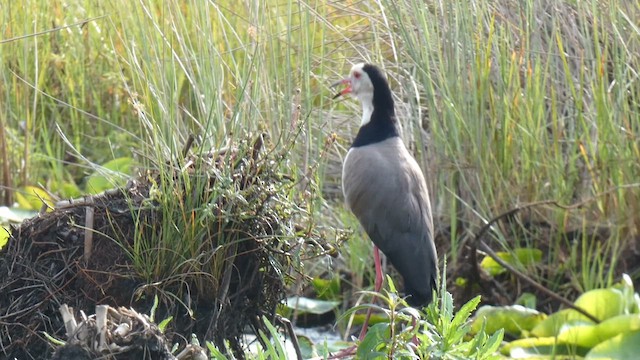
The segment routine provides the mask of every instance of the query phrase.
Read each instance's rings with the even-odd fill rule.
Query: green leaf
[[[597,325],[597,334],[600,340],[604,341],[617,335],[622,333],[626,333],[640,330],[640,314],[628,314],[624,315],[619,315],[606,320]]]
[[[7,243],[10,236],[10,234],[9,229],[4,227],[5,226],[0,226],[0,249],[2,249],[6,244]]]
[[[578,323],[567,323],[562,326],[557,337],[559,343],[571,344],[588,348],[591,348],[601,342],[598,337],[596,325],[592,324]]]
[[[461,340],[468,332],[470,328],[467,324],[467,321],[471,314],[477,307],[480,302],[481,296],[476,296],[463,305],[455,315],[451,323],[450,328],[455,331],[450,336],[449,342],[455,343]]]
[[[570,323],[562,326],[558,335],[558,341],[564,343],[572,344],[588,348],[592,348],[601,343],[620,334],[622,334],[640,330],[640,315],[636,314],[630,314],[626,315],[621,315],[608,319],[597,325],[591,324],[586,324]]]
[[[559,332],[562,326],[568,323],[573,322],[587,324],[594,324],[591,320],[584,315],[572,309],[564,309],[550,315],[545,319],[539,323],[531,330],[531,335],[542,338],[547,337],[555,337]]]
[[[161,321],[158,325],[158,327],[161,333],[164,333],[168,324],[172,321],[173,317],[174,316],[169,316],[169,317]]]
[[[537,249],[523,248],[518,248],[511,252],[498,252],[496,253],[498,257],[507,263],[513,265],[521,264],[526,266],[540,262],[543,254],[541,250]],[[488,272],[491,276],[495,276],[504,273],[506,270],[492,258],[488,256],[485,256],[479,265]]]
[[[624,313],[627,303],[622,291],[614,288],[608,288],[606,289],[597,289],[591,290],[583,294],[575,301],[575,305],[583,309],[597,318],[601,321]]]
[[[312,281],[312,285],[314,288],[318,298],[322,300],[326,300],[339,299],[341,296],[341,291],[340,276],[335,276],[330,279],[314,278]]]
[[[307,313],[311,314],[320,315],[330,312],[337,308],[341,303],[338,301],[331,301],[307,298],[308,297],[301,297],[296,296],[292,297],[288,297],[286,301],[286,306],[292,309],[296,310],[300,313]]]
[[[39,210],[42,206],[44,201],[49,207],[53,207],[53,201],[47,192],[42,189],[38,187],[32,186],[25,186],[20,189],[21,191],[15,193],[16,199],[20,207],[20,208],[30,210]]]
[[[558,343],[557,337],[545,337],[543,338],[528,338],[515,340],[507,344],[501,349],[501,353],[512,358],[526,359],[537,358],[544,355],[549,356],[549,359],[558,359],[558,355],[567,355],[571,356],[576,355],[583,356],[590,350],[587,348],[579,347],[571,345]]]
[[[477,307],[481,300],[481,296],[479,295],[470,300],[462,306],[455,316],[452,325],[455,326],[459,326],[468,319],[471,314]]]
[[[503,329],[496,331],[491,337],[487,336],[484,325],[473,338],[471,341],[466,341],[469,346],[467,349],[465,358],[481,360],[489,360],[498,359],[495,353],[502,341],[504,332]]]
[[[524,307],[532,309],[536,309],[537,301],[537,299],[535,295],[531,293],[525,292],[524,292],[516,299],[515,304],[524,306]]]
[[[212,359],[227,359],[227,358],[212,342],[208,341],[206,343],[207,350],[208,349]]]
[[[383,313],[379,313],[373,312],[370,317],[369,320],[369,325],[371,325],[379,323],[388,323],[389,319],[387,315]],[[351,322],[355,325],[362,325],[366,319],[366,314],[364,313],[358,313],[353,316],[353,321]]]
[[[397,290],[394,283],[392,278],[387,273],[386,277],[387,283],[388,288],[389,286],[389,290],[392,294],[393,293],[397,294]]]
[[[355,346],[355,342],[345,341],[326,341],[320,346],[316,347],[319,353],[318,356],[321,356],[323,358],[329,357],[333,353],[335,353]],[[304,360],[307,358],[303,356]]]
[[[286,353],[283,346],[283,342],[278,331],[264,315],[262,318],[264,324],[267,328],[269,332],[269,337],[261,330],[259,330],[259,335],[262,339],[264,344],[268,347],[264,350],[274,359],[286,359]]]
[[[452,295],[448,292],[446,292],[446,293],[442,295],[442,302],[440,311],[440,315],[447,325],[450,323],[453,318],[454,314],[454,308]]]
[[[319,356],[314,343],[313,343],[309,337],[301,335],[298,335],[297,338],[300,351],[303,359],[308,359],[315,358]]]
[[[484,345],[481,350],[483,350],[480,352],[487,354],[492,354],[496,352],[501,344],[504,336],[504,331],[501,329],[491,335]]]
[[[492,334],[500,329],[504,329],[506,333],[516,336],[520,335],[524,331],[529,331],[545,319],[547,318],[546,314],[540,312],[534,309],[527,308],[519,305],[507,306],[490,306],[486,305],[479,308],[474,317],[471,329],[471,333],[478,333],[484,322],[487,333]]]
[[[640,331],[633,331],[635,332],[623,333],[601,343],[588,352],[587,356],[584,358],[587,360],[595,360],[636,359],[640,353]]]
[[[379,352],[388,341],[390,338],[390,328],[389,323],[379,323],[372,326],[368,329],[364,339],[359,345],[356,354],[356,358],[361,359],[370,359],[377,358],[377,356],[382,356],[386,357],[384,353]]]
[[[100,169],[91,174],[87,180],[85,188],[88,193],[96,194],[125,184],[131,172],[133,167],[133,158],[121,157],[110,161],[102,165]]]
[[[39,211],[21,209],[19,208],[9,208],[5,206],[0,206],[0,223],[20,223],[25,220],[33,217],[37,215]]]
[[[52,181],[49,187],[51,191],[57,194],[63,198],[74,198],[82,196],[82,192],[76,183],[71,180],[67,181]]]

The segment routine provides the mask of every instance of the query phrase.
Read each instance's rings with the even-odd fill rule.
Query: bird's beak
[[[352,92],[351,82],[350,79],[346,78],[341,80],[340,80],[331,85],[332,88],[336,87],[340,85],[346,85],[346,88],[342,90],[332,97],[335,99],[341,96]]]

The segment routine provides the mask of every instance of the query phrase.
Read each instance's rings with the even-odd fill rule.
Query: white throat
[[[374,110],[373,103],[373,98],[372,94],[363,94],[359,96],[359,100],[361,101],[363,110],[362,118],[361,122],[361,126],[363,126],[367,124],[371,121],[371,117]]]

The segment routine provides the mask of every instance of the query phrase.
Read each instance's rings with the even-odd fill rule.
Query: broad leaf
[[[543,253],[540,249],[518,248],[511,252],[498,252],[496,253],[498,257],[506,262],[506,263],[514,265],[521,264],[525,266],[541,262]],[[505,272],[506,270],[492,258],[486,255],[481,262],[480,266],[487,271],[490,275],[495,276]]]
[[[619,334],[636,331],[640,331],[640,314],[628,314],[624,315],[619,315],[606,320],[596,326],[596,331],[600,341],[601,342],[618,335]]]
[[[100,169],[91,174],[87,180],[86,187],[86,191],[93,194],[96,194],[125,184],[132,170],[133,164],[133,159],[131,158],[124,157],[112,160],[102,165]]]
[[[529,331],[532,329],[547,317],[544,313],[518,305],[508,306],[490,306],[486,305],[479,308],[474,317],[471,329],[471,333],[478,333],[482,327],[483,323],[485,324],[485,330],[488,334],[492,334],[500,329],[504,329],[508,333],[517,337],[523,331]]]
[[[627,304],[622,291],[614,288],[609,288],[605,289],[599,289],[591,290],[583,294],[575,301],[575,305],[583,309],[597,318],[602,321],[607,319],[624,313]]]
[[[592,349],[587,355],[585,359],[587,360],[630,359],[637,359],[640,352],[640,331],[631,332],[620,334],[612,338],[601,343]]]
[[[334,310],[340,305],[340,301],[330,301],[324,300],[314,299],[303,297],[289,297],[286,301],[286,306],[292,309],[296,310],[300,313],[307,313],[311,314],[320,315],[327,313]]]
[[[531,335],[538,337],[552,337],[556,336],[564,325],[571,322],[578,324],[592,324],[594,323],[582,314],[572,309],[564,309],[550,315],[534,327],[531,331]]]
[[[330,279],[315,278],[312,280],[312,284],[319,299],[328,300],[337,299],[341,297],[340,280],[340,276],[335,276]]]
[[[7,242],[10,236],[9,229],[4,227],[5,226],[0,226],[0,249],[2,249]]]
[[[20,223],[25,220],[32,217],[36,216],[38,213],[38,211],[21,209],[19,208],[11,208],[4,206],[0,206],[0,223],[6,224],[11,223]]]
[[[570,344],[584,347],[591,348],[601,342],[598,336],[596,325],[583,323],[567,323],[561,327],[557,338],[560,343]]]
[[[588,348],[558,343],[557,337],[546,337],[544,338],[526,338],[513,341],[504,346],[501,350],[501,353],[515,359],[520,359],[543,358],[539,356],[549,356],[549,359],[557,359],[559,355],[571,356],[574,355],[584,356],[588,352]]]
[[[390,328],[389,323],[379,323],[372,326],[368,329],[364,339],[359,345],[356,354],[356,358],[361,359],[372,359],[385,358],[386,354],[380,352],[384,344],[388,342],[390,338]]]
[[[20,191],[15,193],[16,199],[20,207],[20,208],[28,210],[38,210],[43,206],[43,201],[48,204],[49,207],[53,207],[53,201],[47,192],[38,187],[32,186],[26,186],[22,188],[21,187]]]

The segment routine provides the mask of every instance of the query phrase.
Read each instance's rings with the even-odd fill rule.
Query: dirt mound
[[[212,340],[222,350],[227,342],[236,356],[243,356],[239,338],[246,328],[263,329],[261,317],[273,318],[276,305],[283,299],[288,273],[296,270],[299,263],[290,254],[293,249],[299,256],[301,243],[296,234],[305,218],[291,198],[292,180],[278,172],[284,155],[275,151],[262,151],[263,139],[245,141],[235,147],[185,159],[181,164],[166,165],[166,169],[145,175],[129,182],[125,189],[116,190],[64,205],[26,221],[18,229],[12,229],[12,236],[0,255],[0,357],[27,359],[48,359],[55,349],[45,335],[64,340],[65,330],[59,310],[62,303],[89,314],[99,305],[131,307],[142,313],[148,313],[156,297],[160,302],[156,315],[159,322],[172,315],[167,334],[171,342],[185,344],[192,333],[200,339]]]

